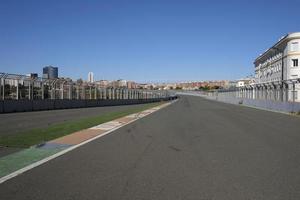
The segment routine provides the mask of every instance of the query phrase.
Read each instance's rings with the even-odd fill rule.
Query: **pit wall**
[[[56,99],[58,100],[10,100],[0,101],[0,113],[25,112],[36,111],[48,110],[65,109],[79,108],[94,107],[113,106],[126,105],[140,104],[149,103],[172,100],[178,97],[168,97],[166,98],[141,99],[131,99],[99,100],[65,100],[67,99],[62,100]]]

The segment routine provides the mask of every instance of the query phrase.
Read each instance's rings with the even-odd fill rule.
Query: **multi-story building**
[[[117,79],[118,87],[125,88],[127,87],[127,81],[122,79],[119,79],[118,81]]]
[[[246,77],[248,78],[243,78],[236,81],[236,86],[234,86],[238,88],[248,86],[255,84],[255,82],[254,78],[250,78]]]
[[[136,89],[137,88],[137,84],[133,81],[127,81],[127,88],[130,89]]]
[[[94,81],[94,73],[93,72],[89,72],[88,75],[88,81],[89,83],[93,83]]]
[[[193,90],[198,89],[204,87],[211,87],[209,88],[217,87],[224,88],[228,85],[228,81],[224,80],[220,80],[222,81],[201,81],[185,82],[177,83],[173,85],[174,88],[178,87],[183,89],[184,90]]]
[[[233,89],[237,87],[238,83],[239,82],[235,80],[233,81],[228,81],[225,87],[223,88],[228,89]]]
[[[98,85],[102,88],[107,88],[109,86],[110,82],[107,80],[99,80],[101,81],[97,81],[94,83]]]
[[[286,87],[287,91],[286,95],[289,100],[295,100],[300,99],[300,86],[297,80],[300,80],[300,62],[299,64],[300,56],[300,31],[295,33],[288,34],[283,37],[276,43],[262,54],[254,61],[255,69],[255,80],[256,84],[267,84],[269,83],[281,85],[281,87]]]
[[[32,73],[25,75],[31,78],[31,79],[35,79],[38,78],[38,74],[36,73]]]
[[[43,68],[43,78],[49,79],[53,79],[58,78],[58,68],[56,67],[51,66],[47,66]]]

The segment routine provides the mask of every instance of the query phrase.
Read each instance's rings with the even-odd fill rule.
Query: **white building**
[[[127,87],[127,81],[122,79],[118,79],[120,80],[117,80],[119,88],[120,87]]]
[[[300,68],[299,64],[300,56],[300,32],[296,32],[287,35],[283,37],[275,44],[267,50],[256,59],[254,63],[255,67],[255,80],[256,84],[269,84],[278,85],[283,88],[285,87],[287,91],[286,95],[287,95],[288,100],[296,100],[296,101],[300,99],[300,84],[298,83],[300,79]]]
[[[89,83],[93,83],[94,81],[94,73],[93,72],[89,72],[88,75],[88,81]]]
[[[235,85],[237,88],[242,87],[249,86],[255,84],[255,80],[252,78],[243,78],[241,79],[240,79],[236,81],[236,85]]]

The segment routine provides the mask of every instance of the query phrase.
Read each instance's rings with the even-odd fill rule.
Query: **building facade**
[[[32,79],[37,79],[38,77],[38,73],[30,73],[28,74],[25,75],[29,77]]]
[[[251,86],[255,84],[255,82],[254,78],[243,78],[238,80],[237,79],[235,87],[240,88],[240,87]]]
[[[137,84],[133,81],[127,81],[127,88],[130,89],[136,89],[137,88]]]
[[[47,66],[43,68],[43,78],[50,79],[54,79],[58,78],[58,68],[56,67],[51,66]]]
[[[283,37],[275,44],[254,60],[255,70],[255,82],[258,87],[262,87],[271,88],[275,91],[274,95],[282,96],[283,101],[285,99],[289,101],[300,101],[300,86],[299,82],[300,78],[300,68],[299,64],[300,58],[300,32],[296,32],[287,35]]]

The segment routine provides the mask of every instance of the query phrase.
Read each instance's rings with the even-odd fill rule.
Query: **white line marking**
[[[105,132],[102,134],[92,138],[81,143],[70,147],[57,153],[29,165],[16,171],[1,178],[0,179],[0,184],[4,183],[4,182],[17,176],[23,173],[41,165],[60,156],[65,154],[83,145],[95,140],[108,134],[120,128],[136,121],[142,117],[139,117],[129,122],[125,123],[106,132]],[[171,104],[176,102],[177,100],[165,104],[167,105],[163,107],[165,107],[171,105]]]
[[[126,116],[126,118],[138,118],[138,115],[136,114],[133,114]]]
[[[99,130],[97,129],[105,130],[109,130],[117,127],[122,125],[123,123],[116,121],[112,121],[105,123],[95,126],[89,129]]]

